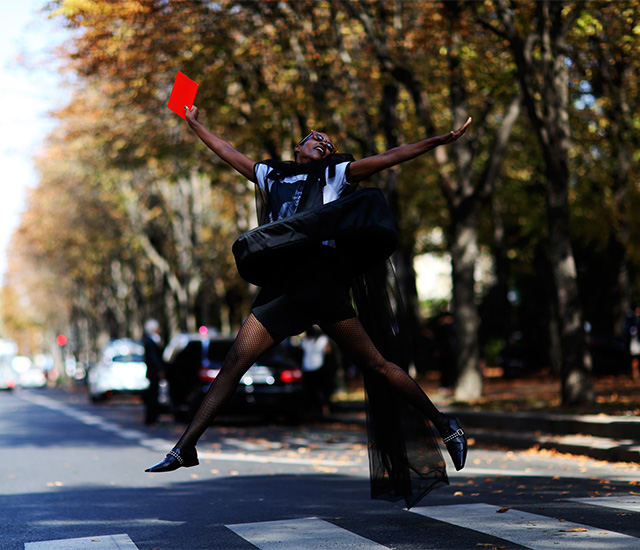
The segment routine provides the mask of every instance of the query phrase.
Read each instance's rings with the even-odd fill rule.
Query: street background
[[[636,181],[640,159],[640,4],[637,0],[412,2],[282,0],[277,2],[1,0],[0,153],[4,179],[0,215],[0,388],[0,518],[0,550],[69,550],[330,549],[461,549],[638,548],[640,324],[640,189]],[[393,258],[405,305],[402,316],[408,364],[437,405],[461,418],[471,445],[468,466],[411,512],[400,504],[369,500],[364,410],[357,372],[340,360],[341,386],[324,418],[221,418],[200,444],[202,465],[164,476],[143,473],[172,447],[184,426],[166,414],[146,425],[141,399],[107,394],[98,385],[91,401],[84,384],[101,370],[107,380],[114,362],[104,355],[115,339],[141,340],[146,321],[158,320],[160,344],[217,333],[232,338],[248,311],[257,290],[239,278],[231,252],[233,241],[255,225],[254,187],[211,155],[166,104],[178,70],[200,83],[196,100],[203,123],[253,159],[291,159],[294,145],[313,128],[328,133],[340,150],[361,158],[451,131],[471,116],[474,121],[464,138],[371,179],[385,194],[398,224],[401,244]],[[185,362],[199,392],[211,358]],[[146,383],[140,356],[136,383]],[[292,385],[300,373],[287,370]]]

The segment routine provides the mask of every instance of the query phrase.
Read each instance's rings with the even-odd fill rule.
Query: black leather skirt
[[[271,334],[282,337],[299,334],[315,324],[320,326],[355,317],[355,312],[350,300],[350,288],[353,277],[353,271],[347,258],[334,248],[320,244],[307,247],[297,255],[297,261],[274,269],[260,291],[253,305],[252,312]]]

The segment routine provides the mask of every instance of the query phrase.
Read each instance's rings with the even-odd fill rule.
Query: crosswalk
[[[91,549],[100,550],[138,550],[138,548],[133,542],[127,534],[119,534],[115,535],[97,536],[60,540],[25,543],[25,550],[87,550]]]
[[[632,536],[594,526],[566,521],[551,517],[519,510],[515,507],[500,507],[484,503],[416,507],[407,512],[496,538],[534,550],[640,550],[640,539]],[[259,550],[392,550],[390,548],[317,517],[227,525],[224,526]],[[56,541],[33,542],[25,544],[25,550],[139,550],[132,540],[125,534]],[[640,513],[640,497],[631,495],[618,497],[597,497],[585,499],[566,499],[579,505],[618,509],[631,512],[630,516]],[[628,517],[630,526],[637,522],[637,517]]]
[[[306,549],[339,550],[388,550],[388,548],[356,534],[341,528],[331,523],[318,518],[305,518],[293,520],[276,521],[229,525],[225,526],[261,550],[295,550]]]
[[[619,533],[568,521],[561,522],[557,519],[508,508],[503,508],[482,503],[476,504],[455,505],[436,507],[415,507],[411,512],[518,544],[532,550],[549,550],[553,549],[574,550],[634,549],[640,548],[640,539]]]

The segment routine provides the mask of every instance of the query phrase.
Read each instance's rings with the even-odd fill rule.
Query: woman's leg
[[[280,341],[270,334],[267,330],[254,315],[250,314],[240,330],[233,345],[225,358],[220,371],[212,383],[199,408],[185,431],[175,446],[179,448],[188,448],[194,446],[218,413],[220,409],[233,395],[242,377],[255,361]]]
[[[354,317],[329,325],[321,325],[322,330],[338,344],[341,348],[358,367],[372,372],[383,378],[413,406],[432,422],[443,437],[448,434],[450,427],[450,419],[439,411],[415,380],[397,365],[387,360],[382,356],[373,343],[358,319]]]
[[[244,374],[255,361],[280,341],[270,334],[254,315],[250,314],[240,330],[217,375],[193,418],[174,448],[169,452],[164,460],[145,471],[150,472],[166,472],[175,470],[183,466],[187,467],[197,465],[198,461],[195,445],[225,403],[231,398]]]
[[[457,471],[465,466],[467,451],[467,442],[465,434],[456,418],[449,417],[439,411],[418,384],[400,367],[384,359],[371,340],[358,319],[354,317],[336,323],[320,326],[349,356],[356,365],[382,378],[428,419],[432,422],[441,435]]]

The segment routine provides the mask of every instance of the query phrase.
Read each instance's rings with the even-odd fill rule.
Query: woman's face
[[[337,151],[328,135],[321,132],[312,131],[296,145],[295,150],[297,154],[296,160],[300,163],[310,162],[323,159]]]

